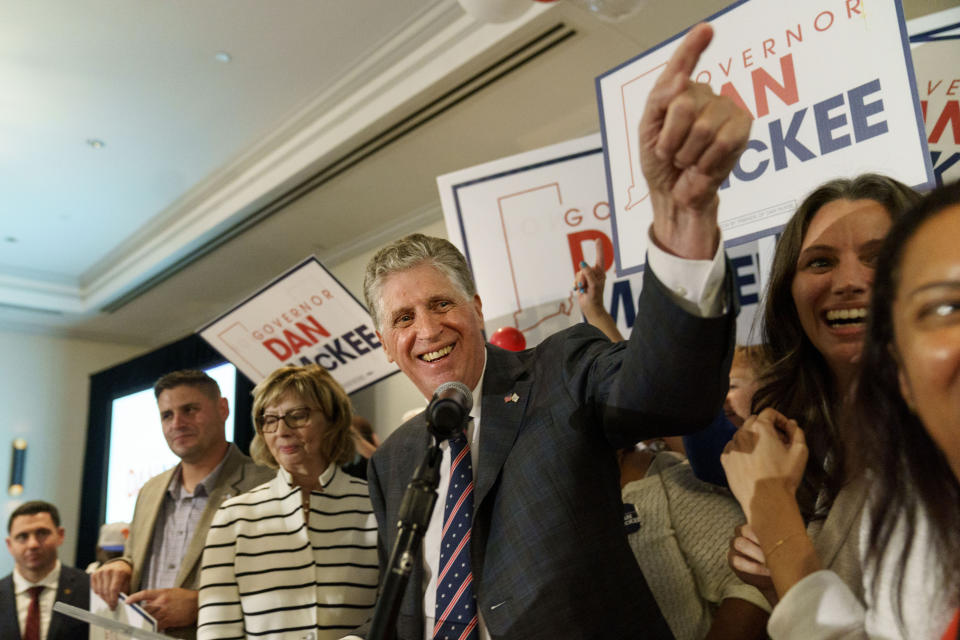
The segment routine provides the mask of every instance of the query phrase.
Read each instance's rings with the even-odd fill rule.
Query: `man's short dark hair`
[[[189,369],[174,371],[163,376],[154,384],[154,392],[157,399],[162,392],[180,386],[190,386],[198,389],[215,401],[221,397],[221,392],[219,386],[216,381],[203,371]]]
[[[54,505],[48,502],[40,500],[32,500],[24,503],[15,509],[10,516],[8,520],[8,534],[10,533],[14,519],[20,516],[24,516],[35,515],[41,513],[49,513],[55,527],[60,528],[60,518],[58,510]]]

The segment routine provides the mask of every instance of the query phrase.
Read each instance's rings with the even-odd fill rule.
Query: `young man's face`
[[[158,405],[164,436],[170,448],[178,457],[187,462],[193,462],[204,459],[214,447],[218,447],[225,441],[224,424],[229,414],[226,398],[213,399],[199,388],[188,385],[180,385],[169,389],[162,390],[158,398]]]
[[[64,528],[55,526],[50,513],[42,512],[41,513],[17,516],[12,522],[9,535],[6,539],[7,546],[21,575],[35,582],[48,574],[56,564],[58,549],[64,541]]]

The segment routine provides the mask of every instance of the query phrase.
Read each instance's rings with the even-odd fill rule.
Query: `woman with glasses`
[[[199,601],[198,639],[233,638],[340,638],[365,621],[372,613],[378,585],[377,528],[365,482],[351,477],[339,467],[353,457],[354,447],[350,432],[351,405],[345,392],[323,367],[313,366],[280,368],[254,388],[253,419],[257,431],[250,450],[254,460],[279,470],[274,480],[225,502],[213,519],[204,550]]]

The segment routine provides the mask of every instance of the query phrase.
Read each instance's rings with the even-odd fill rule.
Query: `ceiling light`
[[[215,54],[214,58],[218,61],[224,63],[228,63],[232,61],[232,57],[229,53],[224,51],[220,51]]]
[[[107,146],[105,142],[99,139],[92,138],[88,138],[86,141],[87,144],[94,149],[101,149]]]

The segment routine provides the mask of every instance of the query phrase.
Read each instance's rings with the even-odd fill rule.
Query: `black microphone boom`
[[[426,412],[428,429],[434,438],[404,495],[398,515],[398,532],[386,571],[382,572],[380,591],[368,634],[368,640],[386,640],[394,637],[401,599],[420,552],[422,539],[428,527],[437,497],[437,488],[439,481],[439,469],[443,454],[439,446],[441,441],[459,434],[462,430],[473,404],[472,392],[461,382],[446,382],[437,388]]]
[[[459,434],[462,430],[474,403],[471,391],[465,384],[455,381],[451,381],[442,384],[437,388],[427,408],[426,415],[427,425],[430,432],[439,441],[451,438]]]

